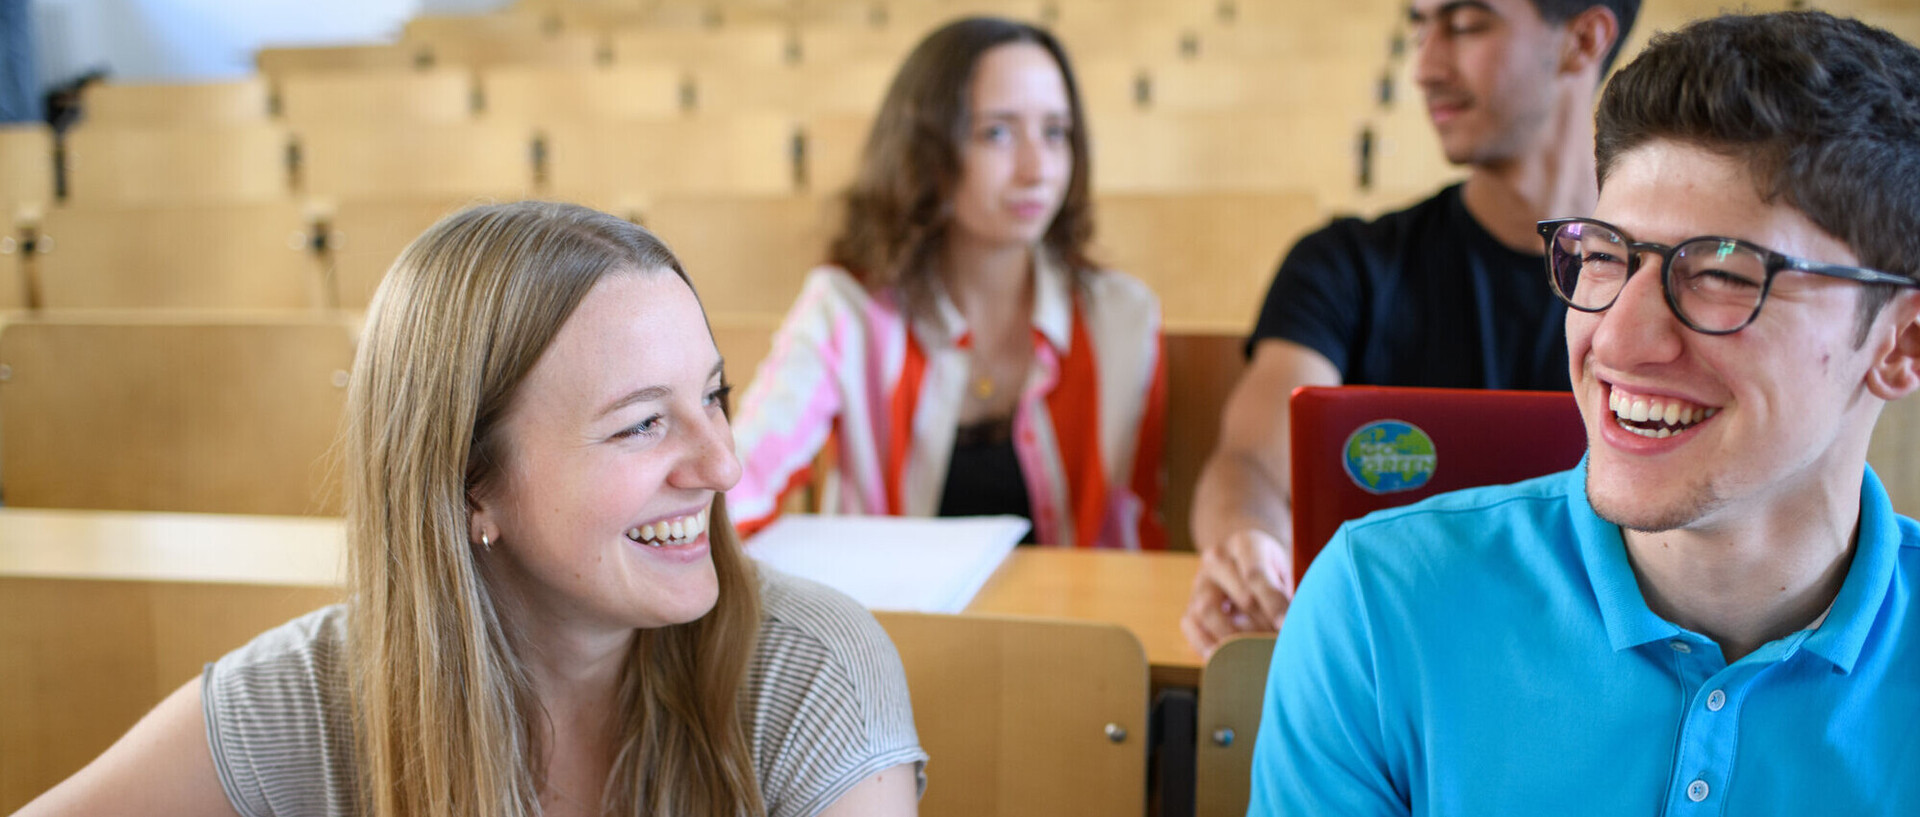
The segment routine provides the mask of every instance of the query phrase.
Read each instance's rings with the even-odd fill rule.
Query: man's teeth
[[[626,533],[627,538],[635,542],[655,547],[661,547],[685,544],[698,537],[706,528],[706,512],[676,519],[644,525],[629,529]]]
[[[1611,390],[1608,407],[1616,416],[1622,428],[1640,435],[1655,438],[1669,437],[1713,416],[1719,409],[1676,400],[1626,394],[1618,390]]]

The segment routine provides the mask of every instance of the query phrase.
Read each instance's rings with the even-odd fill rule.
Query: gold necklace
[[[973,391],[976,397],[981,400],[991,400],[996,390],[995,384],[991,377],[983,374],[974,376]]]

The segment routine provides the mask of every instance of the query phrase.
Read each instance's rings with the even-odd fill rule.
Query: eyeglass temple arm
[[[1908,277],[1865,268],[1805,261],[1789,266],[1800,271],[1872,284],[1885,284],[1911,288],[1920,288],[1920,282]]]

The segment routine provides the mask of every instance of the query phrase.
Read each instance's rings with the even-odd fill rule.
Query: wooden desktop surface
[[[0,576],[337,587],[344,576],[344,533],[340,519],[328,518],[0,508]],[[1144,553],[1018,547],[965,609],[971,613],[1049,617],[1114,623],[1130,629],[1143,644],[1157,685],[1197,686],[1203,659],[1186,644],[1177,627],[1198,562],[1194,553]]]
[[[967,612],[1076,619],[1120,624],[1134,633],[1146,650],[1154,685],[1197,687],[1204,660],[1187,642],[1179,630],[1179,619],[1189,599],[1192,580],[1198,568],[1198,555],[1188,552],[1133,552],[1022,547],[1013,552],[966,608]]]

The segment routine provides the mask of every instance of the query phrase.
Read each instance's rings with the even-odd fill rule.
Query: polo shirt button
[[[1669,641],[1669,645],[1674,651],[1685,654],[1690,654],[1692,650],[1689,644],[1680,640]]]
[[[1721,689],[1715,689],[1710,692],[1706,701],[1706,706],[1709,711],[1718,712],[1723,708],[1726,702],[1726,695]]]
[[[1701,802],[1709,795],[1709,785],[1703,780],[1696,779],[1687,787],[1687,796],[1693,802]]]

